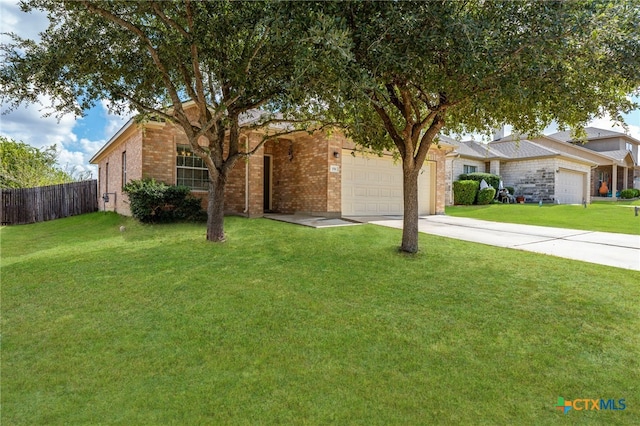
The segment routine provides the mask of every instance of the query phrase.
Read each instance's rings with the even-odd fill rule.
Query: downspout
[[[245,207],[243,213],[248,216],[249,204],[249,157],[245,157]],[[247,135],[240,135],[245,137],[245,152],[248,153],[249,151],[249,139]]]

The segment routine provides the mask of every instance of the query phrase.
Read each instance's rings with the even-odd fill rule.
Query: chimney
[[[494,134],[493,140],[496,141],[501,139],[504,138],[505,128],[503,125],[501,128],[495,129]]]

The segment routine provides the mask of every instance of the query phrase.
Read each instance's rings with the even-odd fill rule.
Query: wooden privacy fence
[[[26,224],[50,220],[97,211],[98,207],[97,192],[97,180],[91,180],[64,184],[31,188],[11,189],[0,189],[0,216],[2,225]]]

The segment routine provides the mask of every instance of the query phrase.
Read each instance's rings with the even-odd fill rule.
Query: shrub
[[[515,195],[515,188],[510,186],[506,186],[505,189],[507,189],[510,195]]]
[[[638,190],[634,189],[625,189],[620,192],[620,197],[624,199],[628,199],[637,197],[638,195]]]
[[[206,219],[206,214],[201,207],[200,200],[192,195],[189,188],[184,186],[170,186],[152,179],[132,180],[124,186],[123,190],[129,197],[132,215],[141,222],[148,223],[161,223],[181,221],[197,221]]]
[[[460,175],[459,180],[472,180],[480,182],[484,179],[487,183],[497,191],[498,191],[499,185],[501,178],[497,175],[488,173],[474,172],[475,173],[463,174]]]
[[[479,191],[477,195],[477,204],[479,205],[483,205],[488,204],[494,199],[496,192],[496,191],[493,187],[489,187]]]
[[[472,180],[461,180],[453,182],[454,194],[454,203],[458,205],[471,205],[474,203],[479,186],[479,182]]]

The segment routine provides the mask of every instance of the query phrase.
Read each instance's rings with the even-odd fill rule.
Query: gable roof
[[[628,155],[629,156],[634,160],[635,160],[632,155],[632,153],[626,150],[616,150],[612,151],[601,151],[600,154],[604,155],[613,159],[620,162],[624,162],[624,161]]]
[[[455,151],[461,156],[480,159],[488,159],[505,158],[505,155],[493,149],[487,144],[485,144],[474,141],[464,141],[459,143]]]
[[[586,127],[585,130],[588,140],[593,140],[609,138],[616,137],[623,137],[632,141],[635,143],[640,145],[640,141],[636,139],[629,135],[622,132],[618,132],[611,130],[603,129],[592,127]],[[572,137],[570,131],[563,131],[561,132],[557,132],[548,136],[565,142],[571,142],[576,140]]]
[[[535,157],[553,156],[559,154],[559,152],[535,143],[526,139],[521,139],[518,141],[509,140],[505,141],[502,140],[490,142],[490,145],[496,150],[500,152],[505,156],[509,158],[516,159]]]
[[[578,156],[569,154],[565,152],[555,150],[551,148],[531,141],[526,139],[519,139],[514,140],[512,139],[493,141],[488,144],[495,150],[498,151],[505,157],[512,160],[557,156],[574,161],[591,165],[597,164],[597,163]]]
[[[452,138],[445,135],[440,134],[437,136],[438,142],[438,144],[443,145],[450,147],[456,147],[458,146],[460,142],[455,139]]]
[[[541,135],[532,137],[533,142],[548,148],[548,149],[555,150],[569,156],[576,158],[581,158],[594,164],[607,165],[617,161],[621,166],[626,157],[622,154],[627,153],[635,164],[633,154],[623,150],[619,152],[615,151],[603,152],[590,149],[581,144],[563,140],[556,137],[558,135],[568,137],[569,132],[560,132],[550,135]],[[522,141],[527,136],[512,134],[496,142],[511,141]],[[634,139],[626,135],[617,132],[617,136],[625,136],[630,139]],[[601,129],[596,129],[605,132],[609,132]]]
[[[123,134],[127,133],[130,129],[135,130],[143,131],[144,128],[156,127],[163,127],[167,122],[163,119],[151,119],[137,124],[136,117],[132,118],[119,129],[99,150],[89,161],[90,164],[97,164],[100,157],[105,153],[111,150],[111,148],[119,145],[120,139]],[[273,114],[257,109],[252,109],[244,113],[239,116],[239,123],[240,127],[249,127],[259,122],[262,118],[271,117],[278,119],[282,118],[282,114]],[[273,123],[268,126],[269,129],[284,130],[289,130],[293,128],[289,123],[282,122]],[[190,100],[183,103],[182,105],[185,110],[195,107],[195,102]]]

